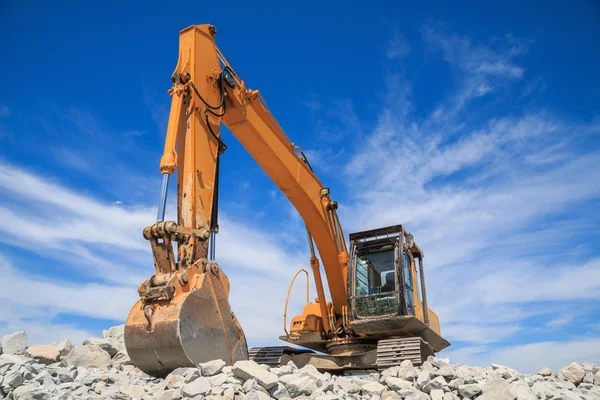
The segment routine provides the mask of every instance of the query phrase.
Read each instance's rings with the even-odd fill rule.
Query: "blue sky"
[[[572,361],[600,361],[600,253],[599,249],[600,157],[600,53],[595,51],[600,33],[600,8],[592,2],[548,2],[527,7],[515,2],[412,5],[320,2],[294,7],[283,2],[252,7],[234,2],[172,6],[155,2],[53,2],[4,1],[0,13],[0,141],[0,334],[26,328],[33,344],[68,338],[78,342],[124,320],[137,296],[136,286],[153,272],[150,250],[140,231],[154,219],[160,183],[159,169],[169,104],[170,76],[177,62],[179,30],[198,22],[217,26],[217,42],[250,88],[260,90],[289,137],[306,151],[316,171],[339,203],[345,233],[403,222],[426,253],[428,299],[440,316],[443,333],[453,344],[445,353],[456,362],[483,365],[497,362],[530,372],[544,366],[561,367]],[[217,258],[232,281],[232,307],[240,318],[251,344],[274,344],[282,331],[282,308],[289,280],[297,269],[309,265],[303,225],[293,208],[228,131],[222,133],[229,148],[222,159],[222,215]],[[301,311],[302,289],[296,290],[290,315]],[[168,213],[175,213],[172,192]]]

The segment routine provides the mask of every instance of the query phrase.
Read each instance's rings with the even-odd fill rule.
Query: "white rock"
[[[447,358],[438,358],[433,356],[429,356],[427,360],[428,361],[435,367],[439,369],[450,364],[450,360]]]
[[[243,397],[243,400],[270,400],[270,396],[269,395],[257,390],[252,390]]]
[[[445,392],[443,396],[443,400],[460,400],[460,398],[456,395],[451,392]],[[484,399],[487,400],[487,399],[488,398]]]
[[[137,385],[126,385],[119,388],[121,392],[135,398],[141,398],[145,391],[144,387]]]
[[[250,360],[246,360],[242,361],[237,361],[234,365],[232,369],[234,375],[244,380],[250,379],[254,379],[264,388],[268,390],[269,389],[277,384],[277,375],[265,370],[255,362]]]
[[[33,345],[26,350],[27,355],[42,364],[50,364],[58,361],[60,357],[60,352],[59,348],[53,345]]]
[[[110,366],[111,359],[110,355],[100,347],[93,345],[76,346],[63,360],[62,363],[65,366],[81,366],[87,368],[101,368]]]
[[[406,388],[412,387],[412,383],[401,378],[387,377],[384,382],[391,390],[397,391],[401,389]]]
[[[201,375],[206,377],[215,375],[221,372],[226,363],[225,361],[218,359],[220,360],[214,360],[209,362],[203,363],[198,366],[202,373],[203,374]]]
[[[340,377],[336,379],[335,384],[338,387],[348,394],[354,394],[360,392],[360,386],[358,385],[354,382],[344,377]]]
[[[521,381],[512,382],[504,392],[506,397],[515,398],[521,400],[537,400],[537,397],[533,390],[525,383]]]
[[[386,390],[386,387],[376,382],[372,382],[366,384],[361,387],[361,392],[363,395],[378,396],[384,391]]]
[[[214,386],[220,386],[224,384],[227,381],[228,377],[226,374],[219,374],[209,377],[208,378],[210,383]]]
[[[583,379],[585,375],[584,369],[577,363],[574,362],[563,368],[559,371],[566,379],[576,385],[580,383]]]
[[[175,370],[166,377],[163,383],[166,390],[167,389],[176,389],[181,387],[186,383],[185,380],[185,376],[180,374]]]
[[[192,397],[200,395],[204,395],[208,393],[211,389],[211,385],[207,378],[203,377],[200,377],[195,380],[191,382],[184,385],[182,389],[182,394],[183,392],[184,397]]]
[[[416,378],[418,374],[418,370],[412,366],[412,363],[401,366],[400,366],[397,373],[397,377],[403,379],[412,381]],[[434,369],[432,366],[431,368],[432,372]]]
[[[435,371],[435,369],[433,365],[429,361],[425,361],[420,367],[421,371],[427,371],[431,372]]]
[[[532,385],[532,389],[535,394],[538,398],[543,400],[545,399],[549,399],[551,398],[558,393],[557,390],[546,382],[536,382]]]
[[[37,390],[37,387],[29,384],[25,385],[20,386],[12,392],[13,399],[16,400],[28,400],[32,399],[32,398],[31,394]]]
[[[482,393],[482,386],[479,384],[468,384],[466,385],[461,385],[458,387],[458,391],[461,396],[469,398],[474,398],[480,394]]]
[[[438,390],[442,389],[447,386],[447,383],[443,377],[439,376],[438,376],[424,384],[421,389],[422,392],[429,393],[433,390]]]
[[[597,386],[600,386],[600,370],[595,373],[594,380],[593,384]]]
[[[124,343],[124,331],[125,325],[118,325],[120,326],[115,326],[110,328],[107,330],[103,330],[102,333],[102,338],[105,339],[111,338],[123,343]]]
[[[430,392],[430,396],[432,400],[443,400],[444,392],[443,390],[433,390]]]
[[[550,367],[545,367],[538,371],[538,375],[545,376],[551,376],[553,371],[552,370]]]
[[[430,380],[431,376],[430,372],[428,371],[420,371],[418,375],[416,381],[416,386],[419,390],[420,389]]]
[[[27,336],[26,332],[22,331],[18,331],[11,334],[5,336],[0,339],[0,345],[2,348],[2,353],[8,355],[20,354],[24,353],[27,347]]]
[[[312,392],[317,390],[317,386],[313,378],[309,376],[302,376],[290,382],[287,386],[287,390],[290,396],[294,398],[302,395],[311,396]]]
[[[414,391],[409,395],[405,397],[405,400],[429,400],[431,399],[429,395],[420,391]]]
[[[401,400],[401,398],[399,394],[393,391],[385,391],[381,394],[380,399],[383,400]]]

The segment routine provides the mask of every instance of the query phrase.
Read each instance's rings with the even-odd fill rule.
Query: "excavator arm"
[[[319,300],[319,311],[326,334],[336,327],[331,326],[347,309],[347,279],[348,255],[342,229],[337,216],[337,203],[331,200],[328,189],[316,177],[301,150],[290,141],[268,109],[259,92],[248,88],[215,44],[216,29],[209,24],[187,27],[180,34],[179,60],[172,78],[173,86],[170,92],[172,99],[164,151],[160,165],[163,181],[157,222],[144,230],[144,236],[152,245],[156,274],[139,286],[140,299],[130,312],[125,332],[127,350],[135,365],[152,375],[163,375],[178,367],[221,358],[230,363],[248,356],[244,335],[228,304],[229,282],[214,260],[217,225],[219,160],[226,147],[220,137],[220,126],[223,122],[294,206],[306,224],[311,252],[311,263]],[[177,222],[164,221],[168,181],[177,170]],[[313,249],[313,239],[319,252],[327,278],[332,303],[326,300],[321,280],[319,264]],[[177,263],[172,250],[172,240],[177,242]]]

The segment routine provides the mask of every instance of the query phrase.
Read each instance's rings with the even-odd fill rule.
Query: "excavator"
[[[337,211],[338,203],[332,200],[330,190],[318,179],[302,149],[289,140],[258,90],[250,90],[216,44],[214,25],[192,25],[180,32],[178,63],[172,76],[171,103],[164,149],[160,162],[162,182],[157,221],[143,230],[143,237],[150,242],[156,273],[138,286],[139,299],[129,312],[124,333],[126,349],[134,365],[149,375],[164,376],[179,367],[191,367],[220,358],[230,365],[248,359],[271,366],[283,365],[291,361],[299,367],[310,364],[322,371],[381,370],[410,360],[415,366],[451,344],[441,336],[438,316],[428,307],[425,286],[423,254],[412,235],[400,224],[351,234],[347,245]],[[302,315],[293,317],[288,328],[286,323],[287,299],[284,314],[284,335],[279,338],[289,345],[248,349],[244,332],[229,303],[230,282],[216,260],[216,239],[218,231],[219,163],[227,147],[219,134],[222,122],[226,126],[292,204],[305,223],[310,253],[310,265],[317,298],[304,306]],[[177,221],[165,221],[169,179],[177,171]],[[325,270],[329,294],[326,298],[320,268]]]

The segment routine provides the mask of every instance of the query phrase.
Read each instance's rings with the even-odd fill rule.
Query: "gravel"
[[[592,363],[572,363],[556,372],[544,367],[537,374],[527,375],[505,366],[495,364],[483,368],[452,364],[448,359],[432,357],[421,366],[415,366],[409,361],[387,370],[360,376],[333,376],[328,373],[321,373],[311,365],[299,369],[292,363],[273,369],[250,361],[241,361],[228,367],[221,359],[197,365],[197,368],[179,368],[163,379],[149,376],[132,366],[123,343],[123,327],[119,326],[103,331],[102,338],[91,338],[75,348],[68,340],[50,345],[26,346],[27,337],[25,332],[18,332],[1,338],[4,354],[0,354],[0,400],[60,400],[93,399],[177,400],[186,399],[205,400],[343,400],[589,400],[600,399],[600,367]]]

